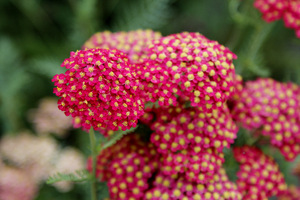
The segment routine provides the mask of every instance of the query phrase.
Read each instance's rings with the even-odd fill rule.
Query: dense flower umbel
[[[212,176],[217,169],[220,168],[224,160],[224,156],[222,152],[224,147],[229,147],[233,142],[236,137],[237,129],[236,125],[233,123],[228,109],[224,105],[223,110],[214,110],[210,113],[204,113],[198,108],[185,108],[179,104],[177,106],[155,108],[150,112],[146,113],[146,115],[150,116],[155,114],[156,121],[147,123],[154,131],[151,135],[151,142],[156,146],[158,151],[162,156],[161,162],[163,162],[162,170],[165,174],[172,175],[184,173],[188,180],[202,183]],[[146,116],[142,116],[142,121],[147,121]]]
[[[153,186],[150,190],[146,192],[144,199],[150,200],[175,200],[179,199],[184,200],[203,200],[201,199],[210,200],[242,200],[241,195],[237,189],[236,185],[229,181],[224,169],[220,168],[217,172],[210,180],[208,180],[203,184],[199,184],[186,180],[184,176],[177,175],[173,176],[168,176],[161,173],[157,174],[154,181]]]
[[[268,21],[266,22],[271,22],[275,20],[280,20],[282,17],[286,27],[294,29],[296,32],[297,37],[300,38],[300,1],[298,0],[255,0],[254,5],[263,15],[264,20]]]
[[[143,200],[144,193],[149,187],[148,183],[148,179],[152,177],[153,173],[157,170],[158,166],[158,155],[155,148],[153,144],[144,142],[140,139],[139,135],[131,134],[126,136],[120,141],[117,144],[102,151],[97,160],[97,165],[96,172],[98,177],[102,180],[108,182],[110,197],[115,200],[120,199],[138,199]],[[91,171],[91,161],[90,159],[88,167]]]
[[[202,107],[204,111],[221,107],[223,102],[228,98],[233,89],[233,80],[234,68],[232,61],[236,56],[226,48],[215,41],[209,40],[199,33],[189,33],[185,32],[183,33],[170,35],[157,40],[152,41],[147,50],[147,54],[148,58],[143,60],[137,67],[137,72],[144,86],[144,89],[149,95],[147,100],[154,101],[158,100],[159,105],[166,105],[176,104],[176,99],[177,95],[188,98],[191,102],[191,106],[197,106]]]
[[[239,190],[243,196],[243,200],[266,200],[270,197],[280,195],[284,193],[287,187],[282,173],[279,170],[279,166],[275,163],[274,159],[262,153],[262,151],[255,147],[243,146],[245,147],[240,147],[234,148],[234,156],[240,164],[240,169],[237,175],[238,178],[237,183]]]
[[[259,80],[246,82],[245,86],[241,94],[239,99],[237,99],[233,108],[232,112],[234,119],[241,123],[245,128],[254,130],[258,129],[258,132],[266,136],[270,136],[272,145],[278,147],[287,160],[293,160],[300,152],[300,87],[291,83],[280,83],[270,79],[257,79]]]
[[[135,30],[137,31],[124,32],[120,32],[112,33],[108,31],[104,32],[100,32],[95,34],[89,39],[85,43],[81,49],[90,48],[99,48],[116,49],[121,50],[127,54],[131,62],[137,62],[141,58],[145,57],[144,49],[145,49],[148,43],[152,40],[161,38],[161,34],[159,32],[155,32],[151,30]]]
[[[67,116],[70,115],[76,119],[78,123],[86,129],[93,127],[96,131],[102,127],[116,130],[120,127],[124,130],[136,126],[138,117],[143,114],[143,103],[140,99],[139,84],[134,72],[132,72],[132,66],[129,64],[127,55],[118,50],[94,49],[87,50],[80,50],[76,52],[71,52],[71,56],[63,62],[61,66],[69,69],[63,74],[55,75],[53,79],[55,83],[54,93],[61,98],[58,102],[60,110],[64,111]]]
[[[295,186],[291,186],[287,189],[289,190],[284,194],[279,196],[278,199],[279,200],[299,200],[300,198],[300,188],[298,188]]]

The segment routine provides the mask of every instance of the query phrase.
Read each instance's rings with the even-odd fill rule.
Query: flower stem
[[[91,148],[92,158],[92,171],[91,188],[91,200],[97,200],[97,191],[96,174],[96,155],[97,157],[96,148],[96,142],[93,128],[90,128],[89,135]]]

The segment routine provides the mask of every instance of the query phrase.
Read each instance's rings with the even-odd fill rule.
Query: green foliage
[[[82,182],[90,180],[92,178],[87,170],[79,170],[74,173],[62,174],[64,173],[58,173],[49,177],[47,181],[47,184],[51,184],[62,181]]]
[[[108,148],[113,145],[117,143],[116,142],[122,139],[122,137],[126,135],[135,131],[138,127],[138,126],[131,128],[127,130],[123,131],[120,130],[113,133],[112,137],[111,137],[107,140],[105,142],[101,143],[97,146],[98,153],[101,153],[99,152],[105,149]]]
[[[121,15],[118,15],[116,19],[112,29],[114,30],[121,31],[119,30],[126,31],[140,29],[157,29],[161,27],[167,23],[170,19],[172,14],[170,7],[170,0],[145,0],[141,1],[132,1],[124,2],[123,5],[124,6],[121,12]]]

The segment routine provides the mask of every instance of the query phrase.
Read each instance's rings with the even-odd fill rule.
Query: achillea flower
[[[85,168],[85,160],[83,154],[77,150],[73,148],[66,148],[59,152],[59,154],[56,159],[55,162],[54,166],[52,168],[52,172],[49,172],[50,176],[51,174],[62,173],[74,173],[78,170],[86,169]],[[66,192],[70,191],[73,187],[74,182],[66,181],[61,181],[53,184],[53,186],[59,190],[61,192]]]
[[[96,130],[103,128],[118,130],[120,126],[123,131],[137,125],[137,120],[143,113],[144,104],[141,100],[140,96],[139,83],[130,63],[128,62],[128,58],[125,54],[118,50],[94,49],[80,50],[76,52],[71,52],[71,56],[63,62],[61,66],[68,69],[67,73],[55,75],[52,81],[55,83],[54,93],[61,98],[58,102],[58,106],[60,110],[64,111],[67,116],[71,115],[74,118],[79,119],[79,124],[85,129],[89,129],[92,127]]]
[[[234,68],[232,61],[236,56],[226,48],[215,41],[209,40],[199,33],[190,33],[184,32],[167,36],[160,39],[152,41],[147,50],[147,58],[137,66],[137,71],[145,90],[149,95],[147,100],[154,101],[158,100],[159,105],[163,105],[167,106],[172,104],[176,105],[176,95],[189,98],[192,106],[199,106],[206,110],[210,110],[216,108],[221,107],[233,90],[232,83],[234,72]]]
[[[240,98],[235,100],[232,112],[233,118],[244,127],[251,130],[256,130],[260,133],[271,138],[271,144],[280,149],[280,150],[287,160],[293,160],[300,152],[300,115],[299,117],[300,109],[300,87],[291,83],[281,83],[268,78],[260,79],[254,81],[250,81],[246,82],[245,86],[240,96]]]
[[[281,19],[282,17],[286,27],[293,29],[296,31],[296,35],[299,39],[300,37],[300,1],[298,0],[257,0],[254,2],[254,6],[263,14],[263,19],[268,22],[270,22]]]
[[[64,137],[69,129],[72,127],[72,121],[71,117],[66,117],[57,107],[57,100],[55,99],[49,98],[45,98],[41,100],[37,109],[33,110],[29,113],[29,117],[32,122],[33,122],[35,130],[38,134],[43,135],[47,135],[51,133],[52,133],[60,137]]]
[[[38,188],[35,182],[30,175],[29,175],[24,171],[16,169],[11,167],[3,166],[4,167],[0,167],[0,199],[3,200],[33,200],[38,192]]]
[[[243,200],[267,200],[269,197],[283,195],[287,188],[283,175],[279,170],[279,166],[275,163],[274,159],[264,154],[258,149],[254,147],[244,146],[245,147],[234,148],[234,156],[240,164],[240,169],[237,174],[238,180],[237,179],[238,190],[243,194]]]
[[[137,199],[144,200],[144,193],[149,187],[148,180],[151,178],[158,167],[158,155],[155,148],[153,144],[144,142],[140,139],[139,135],[134,134],[130,134],[122,138],[117,144],[106,149],[102,151],[97,160],[97,169],[96,173],[99,178],[104,181],[108,182],[109,191],[111,199],[117,200],[122,199]],[[91,170],[91,160],[89,160],[88,165],[88,169]]]
[[[289,0],[255,0],[254,5],[263,15],[263,19],[268,22],[270,22],[281,19],[283,16],[286,10],[288,3]]]
[[[233,83],[234,67],[231,61],[237,57],[226,48],[215,41],[209,40],[199,33],[189,33],[185,32],[183,33],[170,35],[157,40],[152,41],[147,50],[147,58],[137,65],[137,71],[145,90],[148,94],[147,101],[154,101],[158,100],[158,104],[162,106],[174,105],[177,103],[176,99],[177,95],[186,98],[191,101],[192,106],[202,107],[204,111],[220,108],[225,101],[230,95],[233,90]]]
[[[233,183],[229,181],[224,169],[220,168],[217,172],[211,179],[202,184],[187,181],[184,176],[177,175],[173,176],[167,176],[162,173],[158,173],[155,177],[154,183],[150,190],[146,192],[144,199],[151,200],[175,200],[179,199],[186,200],[200,200],[204,199],[211,200],[242,200],[241,195],[237,189],[237,186]]]
[[[296,35],[299,39],[300,37],[300,1],[298,0],[288,0],[286,10],[283,17],[284,22],[286,27],[293,29],[296,31]]]
[[[152,40],[161,38],[161,34],[159,32],[155,32],[151,30],[135,30],[137,31],[124,32],[120,32],[112,33],[108,31],[103,32],[99,32],[95,34],[89,39],[85,43],[81,49],[92,48],[99,48],[116,49],[120,50],[124,52],[128,55],[130,62],[136,62],[140,59],[145,57],[144,49],[146,48],[148,43]]]
[[[156,146],[157,150],[162,156],[161,162],[163,163],[162,171],[166,174],[171,175],[180,174],[184,173],[188,180],[202,183],[206,181],[208,177],[212,176],[217,169],[219,169],[224,161],[224,156],[222,152],[224,146],[228,148],[233,142],[236,137],[237,129],[231,118],[228,108],[224,106],[222,110],[213,110],[212,113],[207,113],[203,112],[198,108],[185,108],[179,104],[175,107],[162,107],[157,109],[153,109],[156,121],[150,123],[151,128],[154,132],[151,135],[151,142]]]
[[[300,188],[298,188],[295,186],[291,186],[287,189],[289,190],[284,194],[279,196],[278,199],[279,200],[299,200],[300,198]]]

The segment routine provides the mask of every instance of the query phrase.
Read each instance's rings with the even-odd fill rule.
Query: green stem
[[[96,141],[93,128],[90,128],[89,135],[91,147],[92,159],[92,171],[91,188],[91,199],[93,200],[97,200],[97,194],[96,171],[96,158],[97,154],[96,149]]]
[[[269,24],[264,23],[262,24],[258,27],[257,28],[253,36],[253,40],[251,42],[250,49],[249,47],[248,55],[251,60],[255,60],[257,55],[259,52],[259,51],[267,37],[273,28],[275,23],[274,22]]]

